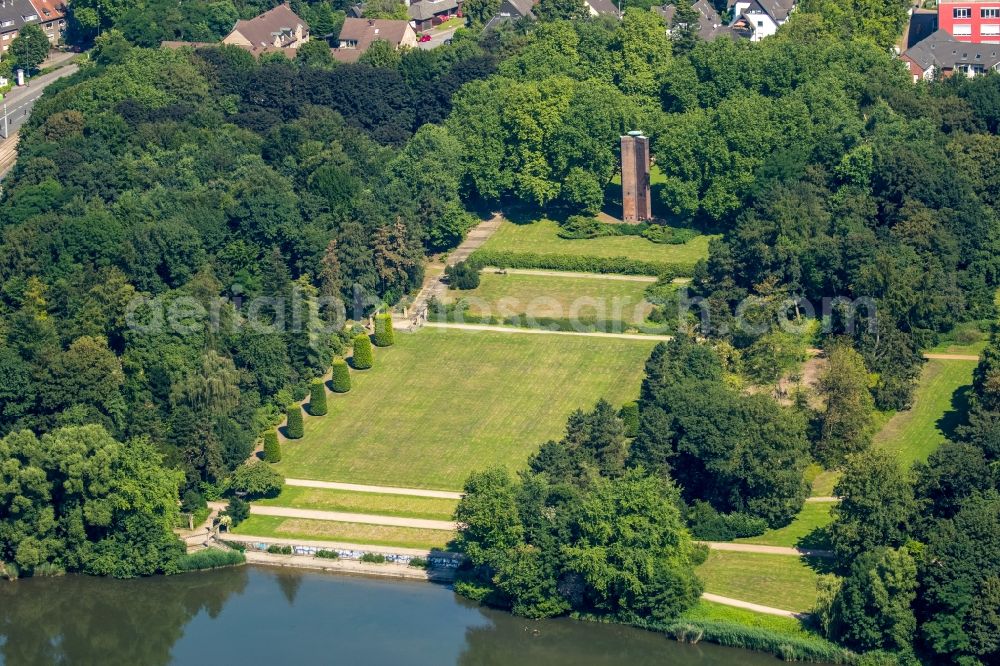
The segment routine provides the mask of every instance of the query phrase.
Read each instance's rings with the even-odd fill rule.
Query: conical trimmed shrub
[[[289,439],[298,439],[303,437],[304,433],[303,416],[301,407],[297,404],[288,407],[287,412],[286,437]]]
[[[271,463],[275,463],[280,462],[281,458],[280,444],[278,440],[277,433],[272,430],[264,434],[263,449],[264,461]]]
[[[310,387],[310,392],[309,413],[314,416],[323,416],[327,414],[328,410],[326,391],[322,380],[315,380]]]
[[[366,334],[360,334],[354,338],[353,345],[353,354],[352,361],[355,369],[370,369],[373,365],[373,353],[371,341]]]
[[[377,347],[388,347],[394,345],[394,334],[391,315],[387,313],[375,315],[375,321],[374,342]]]
[[[333,362],[332,370],[331,385],[332,391],[336,393],[345,393],[351,390],[351,379],[348,365],[346,361],[342,359],[338,359]]]

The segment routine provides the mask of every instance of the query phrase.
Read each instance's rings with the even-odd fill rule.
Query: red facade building
[[[938,27],[954,37],[958,41],[974,43],[1000,43],[1000,0],[941,0],[938,7]]]

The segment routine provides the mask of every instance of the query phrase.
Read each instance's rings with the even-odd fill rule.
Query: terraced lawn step
[[[452,521],[434,520],[379,515],[305,509],[290,507],[253,504],[250,509],[251,515],[255,515],[319,521],[328,521],[412,528],[424,530],[441,530],[453,533],[457,528],[458,524]],[[225,508],[219,503],[211,503],[212,508]]]
[[[304,487],[370,493],[413,496],[418,497],[449,499],[458,500],[462,498],[462,493],[450,491],[393,487],[322,481],[302,479],[286,478],[284,483],[288,486]]]

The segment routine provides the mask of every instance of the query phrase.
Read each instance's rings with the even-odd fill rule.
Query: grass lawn
[[[256,500],[255,504],[317,510],[334,511],[437,520],[451,520],[459,500],[388,494],[383,494],[292,486],[286,486],[277,498]]]
[[[482,272],[478,289],[464,291],[449,290],[446,302],[467,301],[469,314],[479,317],[518,317],[523,320],[527,318],[573,318],[585,323],[591,321],[619,321],[632,326],[642,324],[653,307],[645,300],[644,291],[651,283],[625,280],[545,276],[518,274],[501,274],[487,270]]]
[[[769,530],[763,534],[755,537],[736,539],[735,542],[779,546],[824,549],[830,548],[824,528],[832,522],[830,512],[835,505],[832,501],[822,503],[806,503],[802,510],[788,526],[779,529]]]
[[[447,531],[316,520],[253,515],[233,530],[234,534],[293,539],[335,541],[368,545],[391,546],[411,548],[444,549],[449,541],[456,535]]]
[[[721,551],[711,551],[706,562],[697,568],[698,575],[703,581],[707,592],[771,607],[800,612],[809,612],[816,601],[816,584],[819,574],[805,562],[806,558],[797,558],[793,556]]]
[[[811,631],[798,619],[765,614],[703,600],[700,600],[698,604],[680,617],[677,621],[710,622],[729,622],[781,633],[801,638],[816,638],[817,634]]]
[[[425,329],[415,334],[396,333],[396,346],[375,350],[375,368],[352,373],[352,392],[330,396],[327,416],[305,418],[305,438],[284,443],[281,462],[276,467],[287,477],[406,487],[459,490],[470,472],[497,464],[519,469],[542,443],[562,435],[568,415],[577,408],[589,409],[603,396],[617,406],[638,396],[644,363],[655,343],[641,340],[437,329]]]
[[[959,414],[957,410],[964,407],[971,384],[976,361],[930,360],[925,364],[911,409],[896,413],[881,429],[875,437],[875,444],[895,453],[903,465],[908,467],[918,460],[924,460],[942,443],[955,426]]]
[[[608,257],[628,257],[633,259],[656,262],[694,262],[708,256],[708,244],[711,236],[701,235],[682,245],[657,244],[639,236],[615,236],[590,239],[578,239],[568,240],[557,236],[558,226],[554,221],[544,219],[530,223],[518,224],[505,219],[498,231],[483,246],[483,250],[525,253]]]

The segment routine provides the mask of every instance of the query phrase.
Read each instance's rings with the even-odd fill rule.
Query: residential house
[[[700,38],[706,41],[710,41],[723,34],[732,35],[723,23],[721,17],[708,0],[696,0],[693,5],[699,16],[698,34]],[[660,7],[654,7],[652,10],[663,18],[667,26],[667,33],[670,34],[676,9],[676,4],[667,4]]]
[[[795,5],[795,0],[729,0],[729,7],[732,11],[733,19],[729,25],[734,35],[756,42],[776,33],[778,28],[786,22]]]
[[[39,22],[38,12],[29,0],[0,0],[0,59],[2,54],[7,52],[11,42],[17,35],[19,30],[26,25]]]
[[[60,42],[65,32],[67,7],[63,0],[30,0],[39,18],[39,24],[48,38],[50,42],[54,44]]]
[[[461,0],[418,0],[410,4],[407,11],[411,20],[411,24],[417,31],[423,31],[441,23],[452,17],[461,15]]]
[[[947,77],[957,73],[971,77],[991,71],[1000,72],[1000,44],[977,44],[959,41],[942,28],[901,54],[900,58],[907,66],[915,82],[921,80],[932,80],[939,77]]]
[[[585,3],[591,16],[612,16],[620,18],[621,14],[618,4],[612,0],[585,0]]]
[[[379,40],[386,41],[396,49],[407,47],[414,47],[418,44],[416,34],[409,22],[404,20],[349,18],[345,19],[344,24],[339,34],[338,45],[332,52],[336,60],[343,62],[356,62],[374,41]]]
[[[223,43],[243,47],[253,52],[258,50],[296,48],[309,40],[309,26],[291,10],[287,4],[282,4],[252,19],[238,21],[230,34],[223,39]]]
[[[1000,0],[940,0],[938,4],[938,27],[959,41],[974,43],[1000,43]]]
[[[516,21],[525,18],[534,19],[533,9],[534,5],[533,0],[502,0],[497,14],[490,19],[483,28],[486,29],[491,29],[510,21]]]

